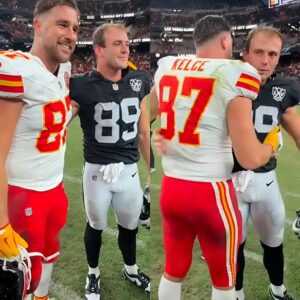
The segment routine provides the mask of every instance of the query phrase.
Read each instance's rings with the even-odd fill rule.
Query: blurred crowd
[[[216,11],[211,8],[207,10],[202,8],[198,10],[195,7],[192,11],[184,10],[179,11],[170,9],[151,9],[151,24],[155,26],[160,26],[165,27],[169,26],[176,27],[192,27],[198,19],[208,14],[219,14],[225,16],[226,18],[232,26],[238,26],[245,25],[245,19],[248,25],[253,24],[270,23],[283,21],[299,17],[300,13],[300,3],[293,5],[286,5],[271,9],[265,6],[256,6],[238,7],[226,6]]]
[[[151,0],[150,23],[148,17],[127,19],[128,24],[132,22],[130,38],[137,44],[141,39],[150,37],[150,27],[162,30],[160,37],[152,37],[150,53],[157,53],[162,56],[194,53],[194,47],[191,37],[187,38],[184,32],[177,32],[178,38],[174,38],[174,33],[170,35],[161,29],[165,27],[171,27],[190,28],[194,26],[195,20],[209,13],[216,13],[224,15],[233,26],[242,26],[254,24],[272,24],[276,21],[285,39],[284,52],[288,53],[293,48],[300,44],[300,33],[299,29],[292,30],[293,26],[288,27],[285,21],[299,19],[300,11],[300,4],[282,6],[278,8],[269,9],[262,1],[256,0],[217,0],[199,1],[185,0],[182,7],[183,1],[179,0],[162,1],[158,0]],[[149,10],[149,0],[125,0],[121,1],[101,0],[77,0],[78,5],[82,16],[92,15],[97,16],[105,14],[121,14]],[[14,43],[32,39],[32,27],[26,19],[9,19],[1,18],[0,23],[0,48],[5,49],[13,48]],[[76,52],[72,60],[73,66],[73,73],[81,73],[91,70],[95,65],[94,57],[91,47],[85,47]],[[150,55],[148,51],[133,48],[131,59],[140,69],[144,69],[153,75],[155,68],[155,64],[150,67]],[[29,11],[34,5],[37,0],[1,0],[0,7],[16,10]],[[281,64],[279,69],[282,74],[292,77],[300,78],[300,71],[299,60],[294,57],[292,61]],[[234,46],[235,56],[238,57],[243,47],[248,30],[235,31]],[[79,36],[79,41],[84,44],[92,41],[92,33],[96,25],[82,24]],[[153,56],[153,62],[157,59]]]

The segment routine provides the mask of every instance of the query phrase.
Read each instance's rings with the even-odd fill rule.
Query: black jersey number
[[[267,133],[274,127],[278,124],[278,119],[279,111],[277,107],[265,106],[259,106],[255,111],[255,119],[254,126],[257,132],[260,133]],[[268,118],[268,122],[265,121],[266,118]]]
[[[136,96],[131,98],[124,98],[120,104],[114,102],[104,103],[98,103],[95,107],[95,113],[94,118],[97,123],[95,130],[95,139],[100,143],[115,143],[121,138],[125,141],[131,140],[136,137],[137,133],[137,125],[140,115],[139,100]],[[133,125],[133,131],[125,130],[120,134],[120,129],[119,120],[122,120],[124,123]]]

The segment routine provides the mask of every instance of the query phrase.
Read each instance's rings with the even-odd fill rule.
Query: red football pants
[[[164,176],[162,183],[161,194],[161,208],[163,219],[165,258],[165,272],[173,277],[184,278],[189,270],[192,260],[192,252],[195,239],[197,237],[199,241],[202,251],[208,266],[212,282],[215,287],[231,287],[235,285],[237,250],[241,239],[241,216],[238,206],[234,188],[231,180],[224,182],[195,182],[168,177]]]
[[[12,226],[28,243],[28,252],[37,252],[41,253],[47,258],[46,262],[50,263],[58,259],[60,244],[59,235],[60,231],[66,222],[68,202],[62,183],[51,190],[40,192],[26,189],[14,186],[9,186],[8,195],[8,202],[9,216]],[[30,289],[29,293],[33,292],[37,287],[40,280],[43,258],[34,255],[31,259],[32,266],[31,270],[32,276]]]

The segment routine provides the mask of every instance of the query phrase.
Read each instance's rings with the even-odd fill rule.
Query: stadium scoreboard
[[[272,8],[277,7],[283,5],[291,4],[292,3],[298,3],[296,2],[300,3],[300,0],[268,0],[269,6],[269,8]]]

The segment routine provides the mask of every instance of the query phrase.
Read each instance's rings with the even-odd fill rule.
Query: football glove
[[[140,216],[140,224],[146,228],[146,229],[150,230],[150,192],[149,185],[146,185],[146,186],[143,193],[143,203],[142,210]]]
[[[232,174],[232,180],[234,187],[237,192],[244,192],[253,176],[254,172],[250,170],[246,170],[248,171],[242,171],[236,172]]]
[[[294,222],[292,226],[292,229],[293,231],[298,237],[300,240],[300,209],[296,212],[297,216],[297,217]]]
[[[121,163],[113,163],[106,165],[101,166],[99,172],[103,172],[103,180],[107,182],[108,183],[112,183],[116,182],[120,175],[124,167],[125,166],[123,162],[119,162]]]
[[[10,224],[9,222],[8,224],[1,228],[0,231],[0,258],[7,258],[9,259],[18,256],[20,252],[18,248],[18,246],[23,246],[21,247],[27,248],[28,246],[27,242],[16,232],[13,229]]]
[[[127,66],[131,69],[135,71],[138,70],[137,66],[133,63],[131,61],[127,61]]]
[[[282,145],[282,137],[279,124],[277,125],[268,133],[263,142],[264,144],[268,144],[272,146],[273,150],[274,153],[278,152],[281,149]]]

